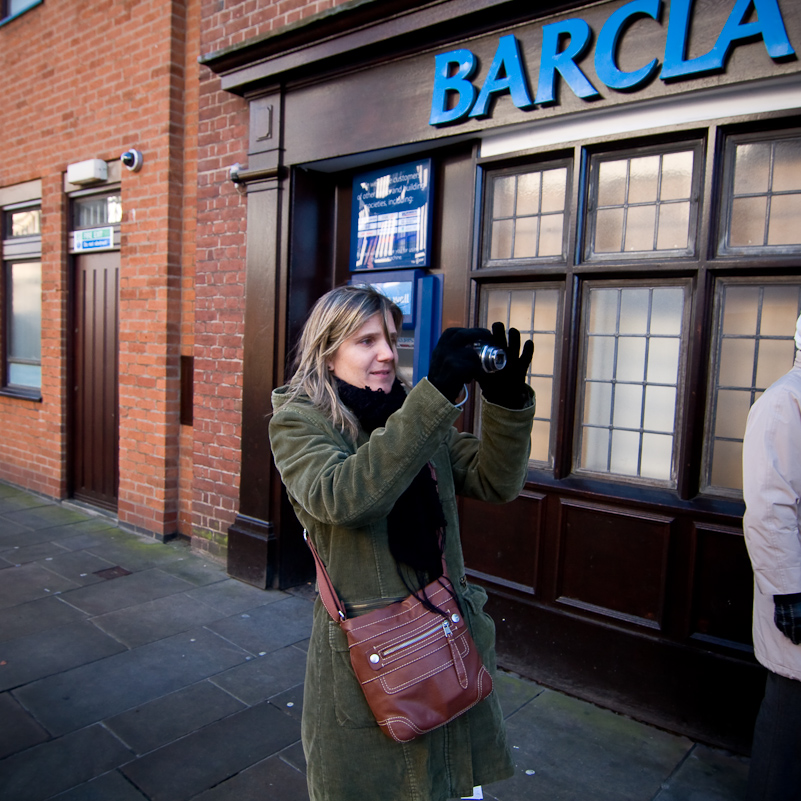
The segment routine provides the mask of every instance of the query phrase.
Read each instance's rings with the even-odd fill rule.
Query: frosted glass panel
[[[532,215],[538,214],[540,210],[540,200],[541,172],[521,174],[518,178],[517,203],[515,211],[517,216]]]
[[[778,141],[775,146],[774,157],[773,182],[772,188],[774,192],[801,190],[801,138],[787,141]]]
[[[598,189],[598,206],[621,205],[626,201],[627,160],[601,162],[599,166]]]
[[[730,239],[730,245],[734,247],[762,246],[764,242],[765,224],[767,201],[766,197],[735,198],[732,203],[732,209]]]
[[[664,481],[668,481],[671,477],[673,438],[669,436],[645,433],[642,439],[642,461],[640,471],[642,476]]]
[[[611,380],[614,375],[615,341],[614,337],[593,336],[589,338],[587,365],[587,378],[594,380]]]
[[[599,253],[608,252],[620,252],[623,232],[624,209],[620,208],[599,209],[597,213],[597,219],[595,237],[595,251]]]
[[[517,328],[520,332],[524,331],[528,332],[532,330],[532,311],[533,307],[532,302],[534,298],[531,290],[524,290],[520,291],[512,291],[509,295],[509,303],[508,314],[509,326]],[[496,319],[505,319],[506,315],[502,317],[497,317],[487,321],[492,322]],[[494,295],[495,291],[489,294]]]
[[[660,195],[660,200],[672,200],[690,198],[692,189],[693,152],[687,152],[664,154],[662,162],[662,177]]]
[[[760,322],[760,332],[762,336],[774,336],[787,337],[789,332],[794,330],[798,316],[798,299],[794,291],[788,292],[787,288],[782,286],[768,286],[763,289],[763,307],[767,313],[762,314]]]
[[[794,355],[794,344],[792,340],[770,340],[762,339],[759,345],[758,363],[756,377],[756,386],[763,389],[768,387],[792,367]]]
[[[639,432],[613,430],[610,458],[610,472],[622,475],[636,476],[638,472],[640,447],[640,436]]]
[[[772,198],[768,231],[768,245],[790,245],[801,244],[801,194],[793,194],[789,195],[776,195]]]
[[[653,251],[656,214],[656,205],[628,207],[625,243],[625,251]]]
[[[492,226],[491,245],[491,253],[490,257],[493,259],[507,259],[511,257],[512,253],[512,244],[514,225],[514,220],[503,220],[493,222]]]
[[[533,257],[537,255],[538,222],[539,222],[539,217],[528,217],[524,218],[519,218],[516,222],[514,245],[514,258],[522,258]]]
[[[734,442],[723,440],[717,440],[714,445],[714,449],[711,472],[711,482],[712,486],[730,488],[736,490],[742,490],[742,442]]]
[[[684,291],[680,288],[661,288],[653,290],[652,301],[652,309],[650,325],[650,331],[651,335],[678,336],[681,332],[684,302]]]
[[[717,401],[717,411],[715,421],[715,437],[722,437],[737,438],[741,440],[744,434],[746,421],[751,402],[751,395],[749,391],[719,390]]]
[[[493,218],[510,217],[514,216],[515,190],[515,176],[507,176],[494,179],[493,206]]]
[[[560,169],[548,170],[542,173],[542,204],[541,209],[542,213],[561,211],[565,209],[566,195],[567,168],[558,168]]]
[[[11,313],[10,326],[10,340],[8,348],[8,356],[13,359],[40,360],[41,356],[41,264],[36,262],[10,264],[11,301],[10,306]]]
[[[672,433],[674,431],[676,394],[674,387],[667,387],[647,386],[645,396],[645,404],[643,422],[643,428],[651,431]]]
[[[600,472],[608,472],[607,468],[609,449],[609,430],[604,428],[585,428],[582,441],[581,465],[587,469]]]
[[[547,463],[549,459],[550,435],[550,425],[547,421],[534,420],[532,427],[530,460]]]
[[[621,292],[621,301],[619,333],[624,334],[648,334],[648,328],[650,293],[649,289],[626,289]]]
[[[690,202],[678,203],[664,204],[660,206],[657,241],[657,250],[680,249],[686,249],[688,245],[690,214]]]
[[[753,379],[755,348],[755,339],[743,339],[727,338],[722,341],[721,345],[719,371],[719,385],[733,387],[750,387]]]
[[[533,374],[546,374],[551,375],[553,371],[553,363],[555,348],[555,336],[552,334],[535,332],[531,337],[534,345],[534,352],[530,369]]]
[[[680,352],[680,340],[651,337],[649,344],[646,380],[650,383],[673,384],[677,383]]]
[[[646,341],[645,337],[621,337],[618,342],[618,364],[615,378],[619,381],[633,381],[640,382],[644,381]]]
[[[539,329],[556,331],[558,310],[558,305],[560,294],[557,290],[549,290],[545,289],[537,291],[535,300],[537,324]]]
[[[531,379],[529,383],[535,392],[536,398],[536,404],[538,409],[546,410],[550,410],[552,405],[552,399],[553,379],[546,377],[536,376]]]
[[[599,289],[592,292],[592,300],[590,306],[589,324],[588,329],[590,333],[617,333],[617,318],[619,290],[615,289]]]
[[[724,335],[752,335],[756,334],[760,297],[760,288],[753,286],[726,286],[722,330]]]
[[[588,382],[585,389],[584,421],[587,425],[606,426],[611,425],[612,399],[612,383]]]
[[[631,159],[630,169],[628,203],[643,203],[652,202],[657,199],[657,189],[659,176],[660,156],[649,156]]]
[[[770,160],[771,148],[770,143],[738,145],[736,149],[734,181],[734,194],[757,193],[767,192],[769,186],[770,172]]]
[[[539,256],[557,256],[562,254],[563,244],[563,230],[564,216],[561,214],[550,214],[540,217],[540,227]]]
[[[640,428],[642,416],[643,390],[642,385],[616,384],[614,393],[613,426],[617,428]]]

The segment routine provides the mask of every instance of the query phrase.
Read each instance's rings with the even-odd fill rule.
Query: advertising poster
[[[351,229],[351,271],[382,269],[420,268],[429,266],[431,221],[431,159],[424,159],[354,176]]]

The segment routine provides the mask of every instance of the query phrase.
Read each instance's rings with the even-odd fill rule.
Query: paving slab
[[[77,551],[63,550],[61,554],[46,559],[42,566],[49,570],[74,582],[80,587],[103,582],[105,579],[96,574],[100,571],[113,567],[111,563],[85,551]]]
[[[2,579],[0,583],[0,609],[17,606],[36,599],[56,595],[60,593],[78,587],[75,583],[46,569],[36,563],[29,563],[18,567],[14,566],[4,569]]]
[[[0,760],[6,757],[49,739],[49,735],[16,701],[8,692],[0,693],[0,738]]]
[[[96,542],[92,545],[87,545],[85,549],[97,556],[108,561],[121,566],[132,572],[143,571],[152,568],[160,567],[181,557],[181,552],[151,538],[112,530],[114,535],[109,537],[109,532],[100,531],[95,533]]]
[[[21,490],[0,498],[0,515],[6,515],[21,510],[27,510],[39,507],[48,506],[53,506],[52,502],[42,497]]]
[[[63,602],[60,596],[50,595],[43,598],[0,610],[0,643],[9,640],[32,635],[57,627],[71,625],[85,619],[87,615],[83,612]]]
[[[516,773],[511,780],[486,787],[489,794],[500,801],[573,801],[584,799],[599,801],[650,801],[693,745],[688,739],[663,732],[591,704],[547,690],[507,719],[508,738],[516,763]]]
[[[40,679],[126,651],[124,646],[86,621],[81,621],[70,625],[51,628],[39,633],[3,642],[0,646],[1,661],[0,670],[0,691],[25,685]]]
[[[63,526],[71,523],[84,522],[90,519],[89,515],[41,500],[40,503],[13,511],[2,511],[3,516],[12,522],[20,524],[31,529],[51,528],[57,526]],[[0,510],[4,502],[0,501]]]
[[[700,744],[696,744],[653,801],[742,801],[746,796],[749,760],[729,753]]]
[[[0,798],[10,801],[42,801],[115,768],[130,759],[132,755],[114,736],[100,725],[95,725],[34,747],[0,761]]]
[[[229,616],[244,612],[285,599],[289,596],[283,592],[272,590],[265,591],[234,579],[227,578],[214,584],[200,587],[189,592],[189,597],[202,601]]]
[[[142,645],[221,620],[222,613],[207,605],[192,599],[180,593],[138,604],[93,618],[93,624],[131,649]]]
[[[138,755],[153,751],[210,724],[244,709],[245,705],[208,681],[203,681],[105,721],[105,725]]]
[[[15,691],[15,697],[54,735],[63,734],[134,708],[207,678],[245,661],[249,654],[203,628],[140,647],[27,685]]]
[[[83,587],[64,594],[63,599],[75,607],[93,615],[101,615],[114,611],[134,606],[158,598],[183,592],[193,587],[190,583],[155,568],[151,568],[112,579],[102,583]]]
[[[210,679],[213,683],[241,701],[249,705],[255,705],[299,684],[303,683],[305,677],[306,653],[293,645],[267,653],[263,656],[233,668]]]
[[[187,554],[160,566],[163,571],[185,580],[198,587],[215,584],[226,579],[219,565],[199,555],[192,554],[188,545],[182,545],[178,547]]]
[[[236,616],[231,616],[209,626],[209,628],[234,643],[256,655],[268,653],[310,637],[312,621],[312,606],[308,601],[296,597],[288,596],[271,604],[255,608]]]
[[[96,779],[54,796],[52,801],[148,801],[144,795],[136,788],[119,771],[115,770],[104,774]]]
[[[19,565],[30,562],[50,560],[54,557],[67,552],[68,551],[57,543],[48,540],[35,544],[19,546],[18,545],[3,551],[3,557],[15,564]]]
[[[266,702],[226,718],[174,743],[140,758],[122,767],[122,772],[153,801],[186,801],[298,741],[300,737],[300,725]]]
[[[264,801],[269,798],[278,801],[305,801],[309,799],[304,772],[300,771],[286,763],[278,756],[273,756],[251,767],[219,785],[195,797],[194,801]]]

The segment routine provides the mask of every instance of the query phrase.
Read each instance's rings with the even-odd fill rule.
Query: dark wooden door
[[[120,253],[110,251],[75,256],[74,377],[72,486],[74,498],[105,508],[116,510],[119,471],[118,462],[118,310]]]

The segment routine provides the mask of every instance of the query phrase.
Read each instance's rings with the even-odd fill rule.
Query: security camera
[[[141,169],[143,162],[143,156],[141,152],[135,149],[130,149],[123,153],[120,158],[123,165],[131,172],[137,172]]]

